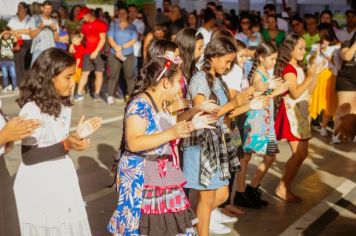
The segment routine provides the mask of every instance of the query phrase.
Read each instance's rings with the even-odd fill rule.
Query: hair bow
[[[157,78],[157,81],[159,81],[167,70],[169,69],[172,64],[172,63],[177,64],[181,64],[181,58],[178,56],[174,56],[174,52],[170,51],[167,51],[164,56],[159,56],[157,57],[161,57],[165,58],[166,62],[162,71]]]

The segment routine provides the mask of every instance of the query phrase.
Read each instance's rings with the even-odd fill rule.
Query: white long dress
[[[71,159],[67,155],[61,158],[51,161],[42,162],[38,164],[30,165],[20,164],[14,184],[14,190],[22,236],[91,236],[90,228],[84,202],[81,193],[75,167]],[[38,145],[38,147],[45,147],[59,142],[68,136],[70,126],[71,112],[71,108],[63,107],[61,113],[58,118],[41,113],[39,107],[33,102],[29,102],[20,110],[20,115],[24,116],[29,119],[39,119],[41,122],[41,127],[37,129],[32,136],[23,140],[21,144],[28,145]]]

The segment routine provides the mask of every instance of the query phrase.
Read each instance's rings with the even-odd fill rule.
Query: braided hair
[[[213,58],[222,57],[229,54],[236,53],[236,46],[228,39],[224,37],[218,37],[211,39],[211,40],[207,45],[204,51],[204,59],[202,67],[202,71],[205,73],[207,82],[209,87],[210,91],[212,91],[211,95],[211,99],[218,101],[217,97],[213,90],[214,78],[210,71],[212,67],[212,64],[211,59]],[[229,98],[229,95],[228,90],[226,85],[222,80],[220,75],[215,76],[218,78],[223,86],[224,91],[227,98]]]

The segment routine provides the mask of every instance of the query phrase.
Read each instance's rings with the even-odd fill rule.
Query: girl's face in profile
[[[292,58],[293,58],[297,61],[303,61],[306,50],[305,51],[306,43],[304,39],[300,38],[297,43],[295,47],[292,52]]]
[[[240,67],[244,67],[245,61],[246,61],[247,53],[247,49],[243,49],[239,50],[236,54],[237,63]]]
[[[223,56],[217,57],[211,59],[212,65],[212,67],[215,73],[217,73],[221,75],[224,74],[225,71],[231,67],[231,64],[234,60],[236,56],[236,53],[231,53]]]
[[[274,53],[269,56],[265,57],[261,57],[261,65],[267,70],[273,69],[276,63],[277,57],[278,56],[277,52],[275,53]]]
[[[70,67],[69,67],[64,70],[58,75],[54,78],[53,79],[53,83],[55,90],[58,95],[62,97],[66,97],[70,96],[72,88],[74,85],[73,76],[75,73],[75,68],[76,68],[75,64]]]
[[[165,77],[163,82],[164,84],[165,89],[166,87],[167,94],[166,94],[169,101],[176,99],[177,96],[181,90],[181,83],[180,81],[182,77],[182,74],[180,70],[179,70],[171,81],[166,78]]]

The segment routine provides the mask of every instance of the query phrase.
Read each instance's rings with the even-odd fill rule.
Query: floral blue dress
[[[114,236],[129,235],[195,235],[195,231],[193,226],[196,222],[196,218],[188,200],[184,192],[183,187],[186,181],[178,163],[174,164],[171,143],[166,143],[158,147],[150,150],[137,153],[131,153],[126,149],[119,162],[118,170],[119,188],[119,198],[117,207],[108,225],[108,229]],[[129,105],[126,112],[125,118],[135,115],[140,117],[146,121],[147,127],[145,131],[147,135],[162,131],[169,128],[176,122],[170,114],[163,112],[159,112],[153,101],[147,92],[146,94],[152,102],[147,102],[144,98],[138,97],[132,100]]]
[[[144,168],[144,158],[139,154],[143,155],[149,153],[159,154],[161,147],[157,148],[157,149],[135,154],[128,152],[123,153],[118,166],[118,179],[120,180],[118,205],[107,227],[110,233],[111,233],[115,236],[124,236],[139,235],[139,224],[141,216],[142,194],[144,182],[144,176],[143,172]],[[137,115],[147,121],[147,127],[144,134],[151,134],[157,131],[157,128],[155,123],[151,106],[142,98],[138,97],[133,100],[129,105],[126,112],[125,119],[133,115]]]

